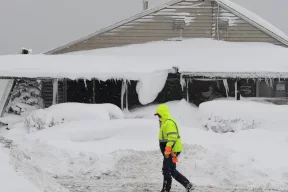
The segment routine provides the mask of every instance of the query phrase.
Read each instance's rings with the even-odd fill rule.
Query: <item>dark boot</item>
[[[188,183],[185,188],[186,188],[186,191],[189,192],[193,191],[195,189],[192,183]]]
[[[177,171],[177,173],[174,178],[176,178],[174,179],[180,183],[180,184],[184,186],[187,192],[192,192],[190,191],[194,190],[194,186],[193,185],[187,178]]]
[[[170,192],[172,183],[172,180],[164,180],[163,183],[163,187],[161,191],[162,192]]]

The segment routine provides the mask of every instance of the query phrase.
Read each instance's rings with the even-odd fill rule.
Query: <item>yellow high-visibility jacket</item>
[[[181,152],[183,149],[182,141],[180,137],[180,131],[178,126],[177,123],[174,118],[171,117],[169,110],[167,105],[163,104],[162,104],[158,106],[156,114],[158,114],[162,117],[160,118],[161,124],[161,126],[159,132],[159,142],[162,143],[166,143],[166,146],[172,147],[172,152]]]

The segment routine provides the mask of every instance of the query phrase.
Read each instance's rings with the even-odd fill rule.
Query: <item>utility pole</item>
[[[143,9],[144,11],[148,9],[148,0],[143,0]]]

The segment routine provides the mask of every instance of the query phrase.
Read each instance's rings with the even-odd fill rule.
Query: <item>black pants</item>
[[[164,154],[165,149],[164,144],[160,144],[161,151],[163,155],[163,162],[162,173],[164,177],[164,180],[171,184],[172,182],[172,177],[181,184],[185,187],[190,183],[188,179],[179,172],[176,168],[176,163],[173,163],[172,158],[170,155],[169,158],[166,158]],[[176,153],[176,156],[180,155],[180,153]],[[164,147],[164,151],[163,149]]]
[[[177,175],[181,174],[177,171],[176,167],[176,163],[173,163],[171,155],[169,158],[166,158],[164,155],[163,164],[162,171],[164,178],[164,180],[168,180],[166,181],[172,180],[172,176],[173,178],[177,178]],[[178,153],[177,156],[179,155]]]

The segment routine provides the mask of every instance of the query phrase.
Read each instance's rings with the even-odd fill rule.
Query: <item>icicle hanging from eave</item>
[[[186,84],[186,81],[184,77],[183,78],[183,74],[181,74],[180,77],[180,82],[182,90],[183,92],[184,90],[184,88]],[[189,79],[188,77],[187,80]]]
[[[57,104],[57,100],[58,90],[58,79],[54,79],[53,82],[53,98],[52,105],[53,105]]]
[[[223,82],[226,92],[227,99],[229,97],[229,93],[228,95],[229,91],[229,87],[227,79],[223,79]]]
[[[88,90],[87,85],[87,80],[85,79],[83,79],[83,81],[85,85],[86,90]]]
[[[275,87],[273,86],[274,82],[274,80],[270,78],[270,84],[271,88]]]
[[[122,82],[121,93],[121,109],[124,110],[124,96],[127,90],[126,86],[127,88],[127,83],[125,79],[124,78]],[[126,103],[127,101],[128,97],[127,99],[126,97]]]

